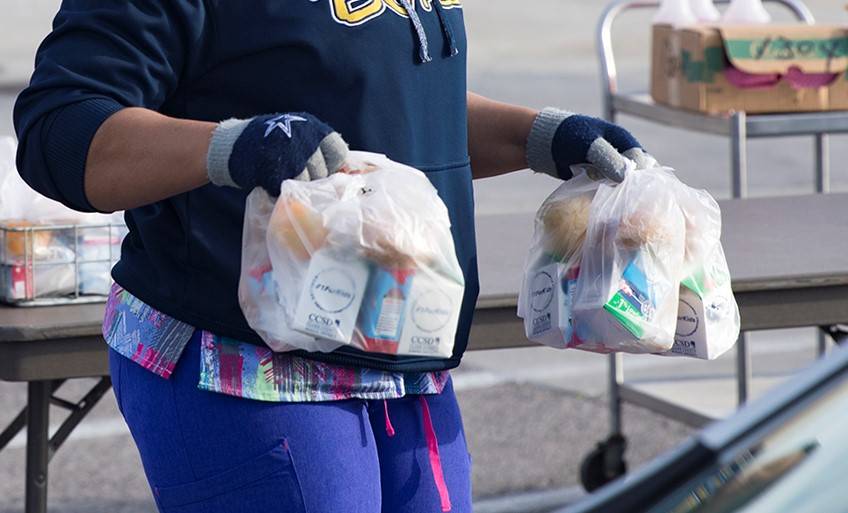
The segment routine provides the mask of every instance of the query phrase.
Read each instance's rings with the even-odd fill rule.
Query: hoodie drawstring
[[[432,0],[434,7],[439,19],[446,42],[448,46],[448,56],[452,57],[458,54],[459,51],[456,45],[455,39],[452,27],[447,19],[442,6],[440,0]]]
[[[429,51],[429,43],[427,35],[414,4],[415,0],[399,0],[407,12],[412,25],[418,40],[418,46],[419,60],[422,64],[433,61]],[[440,0],[431,0],[440,23],[441,28],[448,48],[447,52],[449,57],[458,55],[459,51],[457,47],[454,32],[449,20],[447,18]]]
[[[389,437],[394,437],[396,433],[389,416],[387,400],[383,400],[384,409],[384,413],[386,432]]]
[[[431,61],[432,59],[429,53],[428,38],[415,7],[410,3],[416,0],[400,0],[409,17],[417,36],[418,40],[419,61],[423,64]]]
[[[447,512],[451,511],[452,507],[448,490],[444,477],[439,450],[438,441],[436,437],[428,404],[424,395],[420,395],[419,398],[422,410],[422,418],[426,443],[427,444],[430,463],[435,485],[438,491],[440,499],[442,512]]]

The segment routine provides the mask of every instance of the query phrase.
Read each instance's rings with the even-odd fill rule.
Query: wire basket
[[[120,245],[127,232],[127,226],[121,223],[86,224],[62,223],[33,223],[21,221],[0,221],[0,301],[19,306],[32,306],[100,302],[106,300],[111,286],[111,269],[120,257]]]

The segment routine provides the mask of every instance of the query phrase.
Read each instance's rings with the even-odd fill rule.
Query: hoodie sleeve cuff
[[[88,153],[94,135],[105,120],[125,106],[108,98],[95,98],[78,102],[64,107],[54,116],[45,133],[45,149],[44,154],[47,167],[53,180],[63,197],[65,203],[75,209],[83,211],[98,211],[90,203],[85,193],[84,177]]]

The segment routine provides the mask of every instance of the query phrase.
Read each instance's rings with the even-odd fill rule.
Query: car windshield
[[[783,424],[763,437],[759,437],[723,456],[722,463],[701,475],[651,509],[651,513],[726,513],[730,512],[761,513],[792,512],[841,513],[848,512],[848,483],[845,478],[848,473],[848,438],[845,431],[848,426],[848,379],[839,384],[792,416]]]

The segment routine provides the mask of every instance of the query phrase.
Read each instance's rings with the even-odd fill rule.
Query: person
[[[593,163],[604,176],[619,180],[632,164],[649,165],[653,160],[627,130],[599,119],[550,108],[541,111],[500,103],[466,91],[466,35],[461,0],[258,0],[250,3],[206,0],[65,0],[37,54],[31,82],[17,100],[13,116],[19,140],[18,168],[35,190],[80,211],[124,211],[129,232],[113,274],[115,284],[107,303],[103,332],[110,349],[110,369],[117,402],[135,441],[160,512],[471,512],[470,458],[448,370],[458,366],[467,343],[478,288],[471,180],[528,168],[568,180],[572,164]],[[248,326],[239,307],[237,291],[245,198],[257,186],[277,195],[284,179],[316,180],[340,170],[349,148],[380,153],[424,171],[447,205],[466,288],[453,356],[444,360],[380,355],[344,348],[331,353],[273,353]]]

